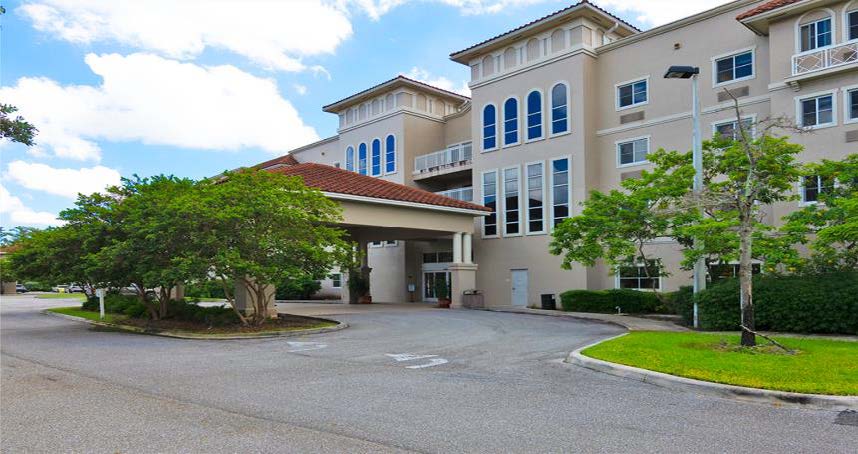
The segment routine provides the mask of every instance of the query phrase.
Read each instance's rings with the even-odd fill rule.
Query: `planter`
[[[441,308],[450,308],[451,306],[451,300],[447,298],[439,298],[438,301],[438,307]]]
[[[362,296],[358,298],[358,304],[371,304],[372,302],[372,297],[369,295],[365,295],[367,296]]]

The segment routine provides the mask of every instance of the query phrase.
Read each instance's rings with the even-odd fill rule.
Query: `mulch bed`
[[[315,318],[282,314],[276,319],[270,319],[260,326],[243,326],[239,324],[230,326],[212,326],[199,322],[168,319],[156,321],[138,318],[127,318],[118,323],[128,325],[153,330],[190,332],[204,334],[232,334],[251,333],[318,328],[335,326],[336,322]]]

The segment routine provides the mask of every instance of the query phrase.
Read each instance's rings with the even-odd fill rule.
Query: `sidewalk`
[[[608,323],[619,325],[624,327],[631,331],[688,331],[688,328],[666,321],[656,320],[626,315],[574,312],[567,312],[556,310],[548,310],[525,308],[510,308],[499,308],[487,309],[491,311],[561,317],[566,317]]]

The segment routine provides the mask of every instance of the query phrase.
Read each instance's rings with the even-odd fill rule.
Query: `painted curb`
[[[181,339],[204,340],[226,340],[259,339],[283,337],[293,337],[326,333],[338,331],[349,327],[348,323],[325,319],[319,320],[334,321],[338,323],[336,326],[330,327],[272,333],[240,335],[205,335],[187,334],[149,330],[142,328],[124,325],[119,325],[103,322],[95,321],[75,316],[53,312],[49,310],[43,310],[42,314],[53,316],[90,324],[96,326],[113,329],[125,332]]]
[[[605,361],[585,356],[580,352],[591,347],[629,334],[625,333],[620,335],[601,340],[579,348],[571,352],[563,362],[616,376],[656,385],[664,388],[694,392],[702,394],[747,402],[763,403],[778,406],[792,406],[839,411],[858,408],[858,397],[810,394],[751,388],[692,379]]]

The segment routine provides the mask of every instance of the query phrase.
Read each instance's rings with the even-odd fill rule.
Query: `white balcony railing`
[[[439,151],[415,157],[415,166],[414,173],[416,174],[428,172],[436,170],[461,166],[471,163],[472,155],[472,146],[471,142],[465,142]]]
[[[473,187],[463,187],[444,191],[436,192],[437,194],[452,198],[457,200],[469,202],[473,202]]]
[[[792,60],[792,75],[797,76],[827,69],[858,62],[858,40],[852,40],[845,43],[831,46],[825,48],[808,51],[793,55]]]

